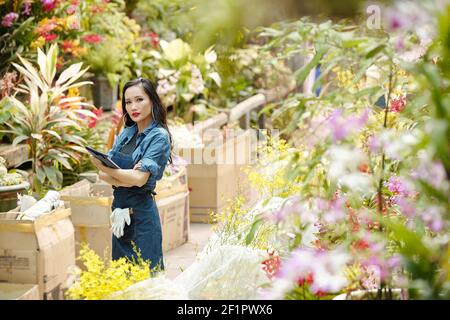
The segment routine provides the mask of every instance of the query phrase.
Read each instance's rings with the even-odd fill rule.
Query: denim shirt
[[[131,155],[136,165],[141,160],[141,171],[150,172],[150,176],[144,187],[152,191],[155,189],[157,181],[161,179],[170,156],[171,148],[168,132],[154,121],[152,121],[147,128],[145,128],[143,132],[138,134],[136,142],[136,148]],[[136,123],[133,126],[125,127],[116,139],[111,150],[107,155],[112,156],[111,151],[120,151],[125,144],[127,144],[136,133],[138,129]]]

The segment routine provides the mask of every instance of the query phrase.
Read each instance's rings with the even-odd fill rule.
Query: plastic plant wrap
[[[41,216],[49,213],[53,210],[59,207],[63,203],[60,200],[60,196],[59,192],[53,190],[49,190],[43,198],[35,203],[35,204],[24,211],[18,216],[17,220],[34,220]],[[18,204],[22,207],[22,203]]]
[[[213,250],[207,253],[203,252],[198,256],[198,260],[182,273],[174,279],[175,283],[184,287],[187,291],[190,299],[222,299],[226,300],[243,299],[257,299],[257,289],[261,286],[268,283],[269,280],[261,266],[262,261],[267,258],[264,251],[249,248],[243,246],[225,245],[217,247]]]
[[[18,198],[18,202],[17,203],[19,207],[20,212],[23,212],[28,209],[35,205],[37,201],[34,197],[26,195],[17,194]]]
[[[160,277],[150,278],[134,284],[122,291],[118,291],[113,293],[105,299],[112,300],[187,300],[188,296],[185,288],[176,283],[172,280],[168,279],[164,276],[158,276]]]

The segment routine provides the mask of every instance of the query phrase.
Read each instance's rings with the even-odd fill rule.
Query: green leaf
[[[371,58],[373,59],[369,59],[363,62],[359,70],[356,74],[353,80],[353,83],[357,84],[360,80],[366,73],[370,66],[374,63],[375,59],[376,58]]]
[[[439,190],[438,190],[431,185],[427,182],[423,180],[419,180],[419,183],[422,188],[427,194],[428,195],[435,198],[441,202],[448,204],[448,195]]]
[[[75,76],[80,70],[83,63],[80,62],[80,63],[73,64],[63,71],[56,82],[56,86],[60,86],[62,85],[68,80]]]
[[[246,237],[245,242],[247,246],[252,242],[255,236],[255,234],[258,229],[263,223],[264,222],[263,218],[257,218],[252,225],[250,230]]]
[[[24,59],[19,55],[18,56],[24,67],[21,66],[14,63],[13,64],[19,71],[28,77],[39,86],[42,91],[48,91],[48,86],[42,82],[42,80],[39,75],[35,68],[33,67],[31,63]]]
[[[89,153],[84,147],[72,145],[72,146],[67,147],[71,149],[72,149],[78,152],[83,154],[87,154],[88,155]]]
[[[309,74],[313,68],[317,66],[328,49],[329,48],[324,45],[317,47],[317,51],[316,53],[310,62],[299,70],[298,69],[295,73],[295,77],[297,82],[297,85],[301,85]]]
[[[39,48],[38,49],[38,63],[40,70],[41,74],[48,84],[49,84],[48,76],[47,63],[47,58],[44,52]]]
[[[50,154],[50,153],[45,156],[48,158],[53,159],[58,162],[62,164],[66,169],[73,170],[72,166],[70,164],[64,154],[58,151],[59,152],[54,152]],[[52,151],[51,149],[50,151]]]
[[[58,183],[56,175],[56,171],[57,169],[53,166],[43,166],[44,171],[47,177],[51,184],[55,187],[59,184]]]
[[[79,145],[86,145],[86,140],[78,136],[73,135],[65,133],[63,133],[62,138],[65,141],[73,143]]]
[[[14,97],[13,96],[9,96],[11,97],[8,97],[13,104],[19,111],[25,115],[29,116],[31,115],[29,111],[25,105],[20,101]]]
[[[46,60],[47,68],[47,78],[49,86],[51,86],[53,81],[53,79],[56,73],[56,67],[58,52],[58,48],[57,44],[53,44],[47,54],[47,62]]]
[[[386,45],[384,44],[380,44],[369,50],[366,55],[366,59],[369,59],[376,56],[379,53],[383,51],[386,47]]]
[[[19,135],[21,136],[18,136],[13,140],[12,145],[15,146],[21,142],[25,140],[29,139],[29,137],[24,135]]]
[[[46,175],[44,170],[40,167],[37,167],[36,171],[36,175],[38,179],[41,184],[45,182]]]
[[[381,87],[379,86],[373,86],[375,87],[371,87],[363,89],[355,93],[354,92],[354,96],[357,98],[360,98],[366,96],[370,97],[372,96],[381,90]]]
[[[366,39],[364,38],[356,38],[352,39],[344,40],[342,42],[342,47],[346,49],[358,46],[360,44],[366,41]]]
[[[44,133],[46,133],[51,135],[55,137],[56,137],[60,142],[62,138],[61,137],[56,131],[44,129],[44,130],[41,131]]]
[[[419,255],[423,257],[429,258],[430,253],[426,246],[422,242],[422,240],[420,236],[414,232],[408,229],[401,223],[395,222],[391,219],[382,217],[380,218],[382,223],[389,228],[390,231],[392,231],[396,238],[396,239],[400,241],[402,245],[399,251],[405,255],[405,256],[412,257],[416,255]]]

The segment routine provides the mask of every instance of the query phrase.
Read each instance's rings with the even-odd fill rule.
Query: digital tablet
[[[105,154],[90,147],[86,146],[86,150],[88,151],[96,158],[100,161],[106,166],[110,168],[120,169],[120,168],[117,164],[113,162],[109,156]]]

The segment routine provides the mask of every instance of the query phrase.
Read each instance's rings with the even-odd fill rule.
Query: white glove
[[[111,215],[112,233],[118,238],[122,237],[124,233],[125,222],[128,226],[129,224],[130,226],[131,220],[129,212],[129,208],[115,208]]]

